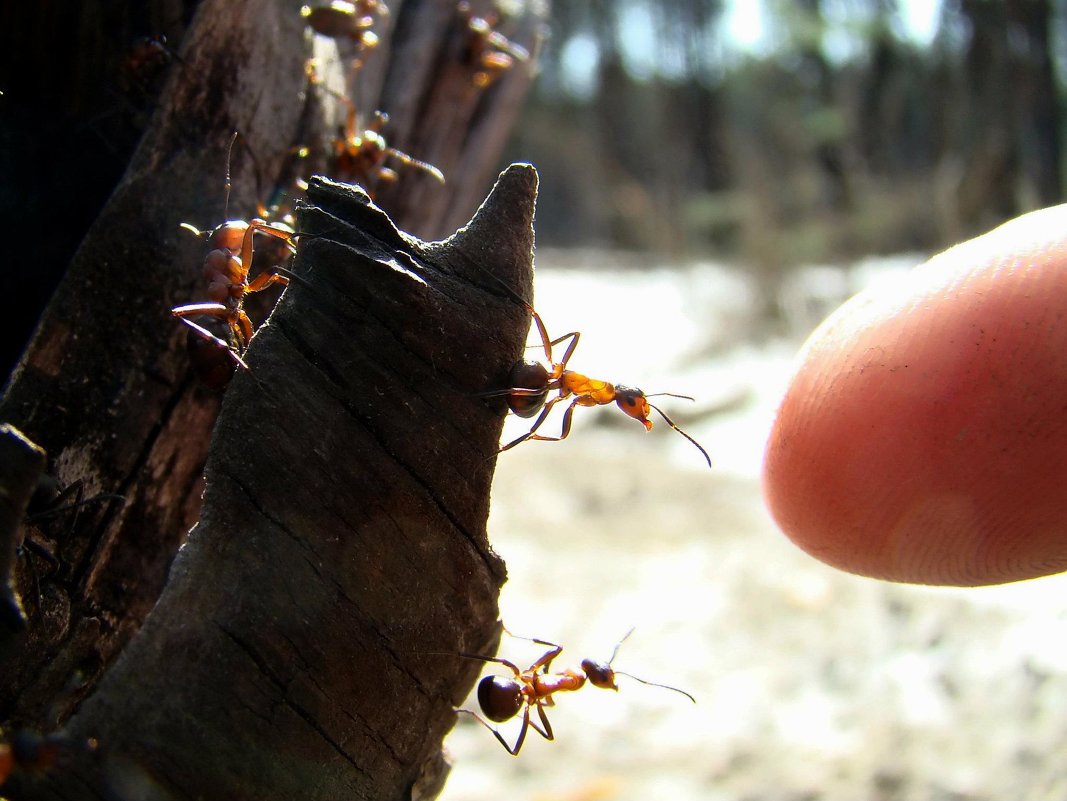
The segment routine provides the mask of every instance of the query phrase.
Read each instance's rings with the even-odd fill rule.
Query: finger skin
[[[817,558],[844,570],[892,581],[961,585],[993,584],[1067,570],[1067,205],[1032,213],[946,252],[916,270],[894,290],[881,289],[859,295],[836,312],[808,340],[770,436],[764,462],[764,494],[773,517],[794,542]]]

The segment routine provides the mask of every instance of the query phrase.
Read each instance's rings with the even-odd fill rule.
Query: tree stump
[[[433,797],[445,778],[440,742],[481,667],[457,652],[493,653],[498,635],[496,600],[505,569],[490,549],[485,531],[490,482],[506,406],[483,393],[504,384],[525,343],[526,312],[499,283],[530,291],[536,175],[531,166],[509,167],[470,224],[445,242],[425,243],[403,234],[358,189],[315,179],[299,226],[305,235],[289,289],[246,353],[249,370],[238,372],[226,395],[211,447],[201,519],[174,562],[162,596],[144,625],[67,725],[70,746],[61,766],[41,776],[13,776],[12,798],[116,797],[127,798],[334,799],[340,797],[399,799]]]
[[[178,228],[182,222],[208,229],[224,219],[224,179],[230,166],[229,212],[234,216],[250,216],[263,188],[260,177],[280,174],[294,144],[329,135],[331,120],[305,79],[304,64],[311,51],[297,0],[204,0],[180,42],[169,42],[178,51],[127,171],[82,242],[0,401],[0,420],[15,425],[49,453],[48,471],[64,487],[81,481],[85,496],[114,492],[126,500],[99,503],[49,520],[35,532],[58,557],[58,567],[30,555],[17,559],[16,571],[27,586],[27,631],[0,644],[0,725],[6,733],[21,727],[48,733],[71,722],[72,738],[97,737],[100,769],[113,769],[106,753],[124,754],[128,736],[114,728],[95,730],[87,721],[107,719],[108,696],[100,682],[121,653],[123,665],[133,664],[125,649],[159,599],[169,577],[195,576],[167,592],[170,598],[222,592],[219,587],[203,588],[198,582],[225,575],[229,594],[244,597],[233,576],[244,575],[231,555],[217,568],[198,567],[220,559],[199,556],[198,540],[230,542],[221,529],[232,510],[246,508],[248,499],[219,502],[216,512],[206,512],[180,562],[170,564],[199,515],[204,469],[220,399],[198,385],[189,368],[185,329],[170,316],[169,308],[201,299],[204,243]],[[479,266],[503,271],[501,278],[524,295],[529,289],[528,266],[516,272],[512,256],[520,250],[529,261],[534,180],[532,169],[514,168],[495,195],[509,199],[481,217],[502,229],[490,231],[480,222],[449,244],[420,243],[403,235],[365,200],[326,201],[326,184],[317,184],[315,205],[326,210],[343,205],[368,234],[366,258],[386,260],[390,269],[369,272],[372,283],[407,269],[440,305],[402,304],[386,290],[353,289],[358,301],[319,286],[310,255],[300,257],[301,280],[294,280],[290,295],[304,298],[306,318],[325,320],[339,341],[375,320],[390,324],[394,343],[381,353],[397,356],[402,345],[430,361],[414,361],[415,372],[392,376],[410,381],[406,389],[385,395],[380,381],[350,402],[349,412],[374,399],[385,405],[365,412],[367,424],[382,424],[380,447],[393,447],[401,432],[411,437],[402,470],[381,468],[381,475],[423,480],[421,502],[408,502],[390,523],[401,545],[424,543],[398,525],[410,515],[437,508],[437,523],[447,522],[465,541],[471,560],[471,594],[462,603],[479,613],[460,628],[398,633],[384,623],[376,647],[410,641],[415,652],[490,648],[495,606],[485,599],[486,588],[503,577],[487,546],[477,547],[494,449],[488,445],[504,406],[474,395],[504,385],[506,366],[519,357],[526,316]],[[439,65],[453,56],[463,23],[455,18],[456,4],[442,0],[410,0],[392,4],[388,28],[361,85],[362,109],[382,108],[394,114],[389,143],[412,153],[418,149],[404,140],[404,130],[420,130],[419,114],[445,87]],[[263,426],[262,436],[280,438],[294,425],[291,414],[271,411],[277,385],[308,391],[306,381],[265,378],[265,366],[280,367],[259,340],[268,341],[269,327],[248,354],[254,370],[239,375],[227,394],[226,406],[268,410],[245,425],[220,423],[219,446],[233,458],[251,458],[250,432]],[[463,166],[437,195],[392,216],[401,228],[424,226],[421,215],[431,215],[439,232],[444,219],[454,219],[475,194],[485,192],[485,176],[498,154],[481,139],[462,137],[461,147],[450,151]],[[482,94],[465,96],[468,125],[506,132],[532,75],[527,69],[512,71]],[[335,471],[349,477],[342,494],[380,488],[355,469],[325,466],[295,481],[286,466],[283,496],[313,497],[312,507],[324,505],[319,482]],[[419,663],[418,670],[435,677],[425,684],[455,693],[473,668],[436,655]],[[98,37],[80,52],[113,52],[114,42],[102,47],[101,32],[112,33],[88,8],[66,19],[81,37]],[[318,334],[296,338],[310,364],[334,365],[344,379],[368,357],[346,356],[335,362],[314,356]],[[135,774],[143,768],[169,792],[185,792],[167,777],[171,775],[131,746]],[[412,779],[412,764],[437,752],[425,745],[404,747],[392,778]],[[392,690],[393,678],[362,674],[374,661],[363,652],[350,666],[360,683]],[[447,724],[444,706],[426,702],[419,719],[438,739]],[[425,41],[437,37],[429,68],[412,71],[411,40]],[[5,21],[33,14],[38,22],[49,19],[50,2],[4,10]],[[307,252],[343,249],[325,229],[304,238]],[[328,652],[346,637],[337,612],[322,647],[330,666],[340,662]],[[542,3],[521,4],[521,31],[533,30],[546,9]],[[423,564],[415,585],[420,591],[441,586],[429,576],[438,566]],[[332,419],[327,416],[306,442],[332,441]],[[260,468],[232,466],[216,482],[238,481]],[[20,793],[40,786],[46,798],[56,785],[14,778]],[[138,638],[139,660],[159,647],[149,634]],[[452,418],[461,396],[483,411]],[[378,607],[356,619],[355,629],[380,622]],[[5,84],[5,104],[19,104],[22,88]],[[343,562],[336,543],[322,550],[325,563]],[[398,421],[411,409],[421,409],[415,427]],[[228,160],[227,146],[235,129],[243,140]],[[441,393],[440,380],[452,389],[436,408],[427,404]],[[337,322],[362,307],[370,309],[347,324]],[[368,648],[373,638],[365,631],[352,641]],[[431,282],[416,265],[441,272]],[[78,760],[70,776],[90,776]],[[313,507],[300,514],[317,520],[323,511]],[[49,185],[33,188],[44,193],[68,191]],[[392,340],[372,340],[371,349],[386,347]],[[8,35],[28,28],[17,24],[5,26]],[[21,124],[34,118],[30,113],[12,115]],[[311,593],[314,584],[303,580],[294,585]],[[178,602],[161,604],[158,620]],[[40,230],[66,224],[48,218]],[[380,570],[409,564],[403,560],[378,566]],[[324,398],[340,391],[327,381]],[[171,740],[176,755],[188,747]],[[194,764],[189,773],[209,775]],[[309,608],[293,597],[294,609]],[[309,211],[307,225],[320,219]],[[456,608],[439,610],[447,619]],[[331,217],[330,229],[344,227]],[[142,742],[160,744],[146,734]],[[166,760],[163,750],[152,759]]]

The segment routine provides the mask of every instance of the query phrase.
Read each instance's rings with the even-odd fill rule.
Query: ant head
[[[638,388],[616,385],[616,404],[626,414],[642,423],[647,431],[652,430],[653,424],[648,418],[650,411],[650,406],[643,391]]]
[[[491,720],[495,722],[502,722],[510,719],[516,715],[522,707],[524,700],[521,684],[516,679],[499,676],[486,676],[479,683],[477,691],[478,702],[484,714]]]
[[[588,681],[594,686],[604,689],[618,690],[615,680],[615,672],[609,663],[602,662],[590,659],[584,659],[581,663],[581,668],[585,673]]]

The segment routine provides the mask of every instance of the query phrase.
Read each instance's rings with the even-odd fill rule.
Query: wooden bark
[[[46,454],[11,426],[0,424],[0,644],[10,634],[23,630],[26,624],[24,611],[12,583],[14,568],[23,542],[23,520],[35,489],[46,465]]]
[[[485,535],[489,487],[505,408],[479,394],[501,385],[524,349],[526,313],[497,282],[530,291],[535,173],[529,166],[510,167],[471,224],[446,242],[428,244],[406,237],[357,189],[316,180],[300,224],[306,238],[294,267],[296,279],[246,353],[250,370],[238,373],[226,395],[211,447],[202,517],[174,563],[164,592],[146,623],[66,727],[71,745],[63,766],[41,777],[14,777],[14,798],[432,798],[445,778],[440,742],[480,667],[455,653],[494,651],[497,634],[496,598],[505,574]]]
[[[312,51],[294,0],[210,0],[201,4],[178,50],[148,126],[123,178],[85,237],[0,401],[0,420],[14,424],[49,453],[49,470],[64,486],[83,481],[85,496],[117,492],[126,501],[101,503],[44,521],[30,533],[59,556],[58,568],[23,554],[15,569],[39,588],[27,598],[28,630],[0,645],[0,727],[53,731],[81,709],[74,729],[100,738],[99,757],[125,753],[128,740],[151,744],[152,759],[137,751],[130,757],[172,792],[186,792],[154,759],[165,759],[162,735],[142,738],[90,722],[109,720],[109,697],[133,695],[136,682],[110,696],[97,686],[161,597],[176,552],[199,517],[204,468],[220,398],[198,385],[189,368],[185,328],[170,318],[170,307],[202,299],[203,242],[178,228],[183,221],[207,229],[224,219],[223,179],[232,131],[242,133],[231,162],[230,216],[248,216],[296,143],[316,142],[332,133],[329,109],[307,88],[303,64]],[[508,259],[521,250],[528,270],[533,174],[520,168],[504,185],[511,211],[489,215],[501,228],[450,251],[400,238],[382,216],[355,212],[376,239],[371,259],[393,250],[392,263],[411,267],[441,304],[401,303],[381,289],[360,289],[359,300],[296,281],[289,294],[318,293],[301,314],[323,322],[337,340],[373,319],[392,325],[393,347],[369,346],[393,379],[407,381],[404,391],[373,384],[357,400],[382,404],[365,410],[367,424],[385,426],[379,446],[404,459],[405,469],[376,467],[361,448],[332,455],[359,455],[371,472],[324,462],[298,477],[288,461],[272,464],[287,477],[280,488],[245,480],[252,493],[297,498],[311,507],[276,518],[319,519],[338,493],[379,514],[374,525],[396,537],[396,550],[372,549],[366,585],[379,594],[352,622],[333,611],[304,638],[308,653],[286,652],[320,683],[311,665],[344,666],[354,686],[392,694],[395,679],[374,660],[401,641],[419,651],[488,648],[495,606],[485,594],[503,576],[480,536],[497,419],[503,412],[461,414],[454,429],[455,404],[476,402],[458,390],[455,361],[472,394],[501,384],[524,333],[523,314],[473,264],[504,266],[506,282],[528,292],[528,277]],[[181,582],[161,609],[179,610],[179,600],[225,592],[230,600],[261,594],[272,621],[282,593],[295,610],[319,608],[311,576],[245,591],[246,573],[225,560],[218,568],[191,545],[202,535],[219,548],[237,539],[227,527],[249,499],[218,501],[171,572]],[[305,405],[315,397],[300,370],[271,362],[284,376],[266,382],[253,348],[254,369],[227,392],[227,403],[254,410],[247,425],[235,423],[213,448],[250,463],[221,471],[217,484],[257,473],[248,427],[292,445],[290,429],[318,448],[336,444],[332,418],[320,419],[312,435],[275,405],[274,387],[301,388]],[[439,74],[392,78],[408,37],[427,36],[418,15],[436,15],[435,36],[453,36],[455,3],[438,0],[409,0],[391,4],[390,25],[360,87],[368,109],[439,91]],[[446,700],[470,675],[472,667],[433,657],[423,684],[443,693],[416,711],[419,724],[388,743],[393,749],[417,729],[419,743],[405,743],[385,784],[435,759],[431,740],[447,727]],[[393,218],[408,229],[424,215],[453,220],[485,185],[497,153],[464,140],[455,157],[476,160],[478,169],[462,170],[432,199]],[[531,73],[518,70],[472,100],[471,123],[504,130]],[[382,622],[377,641],[363,627],[380,624],[384,608],[407,609],[392,569],[420,564],[411,593],[440,615],[416,630]],[[431,546],[403,528],[409,517],[455,529]],[[398,126],[389,143],[415,154],[398,129],[418,126],[419,102],[393,113]],[[473,558],[469,587],[454,574],[459,556],[426,561],[416,555],[440,557],[462,545]],[[166,748],[183,754],[199,734],[166,731]],[[401,345],[430,360],[409,370],[392,361]],[[249,538],[240,558],[286,558]],[[366,363],[348,355],[334,365],[346,381]],[[408,262],[425,258],[446,276],[430,281]],[[151,634],[138,638],[138,654],[166,653]],[[398,706],[388,724],[368,717],[363,732],[395,728]],[[415,478],[422,495],[417,503],[396,487]],[[397,488],[388,507],[373,494],[382,486]],[[326,234],[306,240],[308,250],[330,248]],[[184,705],[174,720],[211,717]],[[335,541],[324,565],[346,564]],[[441,600],[444,580],[463,597]],[[483,284],[489,295],[462,287],[467,278]],[[429,331],[439,350],[420,352]],[[453,393],[435,405],[442,380]],[[316,343],[300,355],[317,365]],[[357,513],[329,520],[356,526]],[[461,606],[471,612],[461,628],[455,619]],[[407,450],[396,451],[399,433],[409,438]],[[259,669],[250,657],[239,665],[250,672]],[[333,590],[354,593],[339,579]],[[338,488],[322,482],[344,475]],[[336,322],[357,309],[353,323]],[[192,775],[215,775],[191,765]],[[378,761],[367,772],[376,780]]]

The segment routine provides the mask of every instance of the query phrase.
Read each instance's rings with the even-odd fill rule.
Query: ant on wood
[[[380,0],[358,0],[352,3],[345,0],[330,0],[330,2],[302,7],[300,12],[306,23],[316,34],[330,38],[349,41],[355,49],[355,56],[352,60],[349,75],[349,84],[363,65],[365,60],[364,54],[378,46],[379,38],[373,29],[379,18],[389,16],[389,10],[386,4]]]
[[[398,172],[384,165],[389,156],[408,166],[424,171],[443,184],[445,180],[443,173],[433,165],[415,158],[388,145],[381,132],[388,122],[388,114],[375,110],[373,119],[364,131],[357,132],[356,112],[354,104],[347,98],[341,97],[348,107],[343,138],[334,139],[334,171],[338,178],[358,183],[370,192],[378,183],[395,183],[398,179]]]
[[[491,731],[504,748],[514,756],[518,755],[530,726],[547,740],[554,740],[554,735],[544,707],[554,706],[554,693],[578,691],[588,683],[599,688],[618,691],[615,676],[626,676],[644,684],[678,692],[696,703],[695,698],[687,692],[678,688],[648,681],[612,668],[612,664],[622,644],[633,633],[632,627],[615,646],[611,658],[606,662],[583,658],[579,668],[569,668],[559,672],[550,672],[551,664],[563,650],[560,645],[536,638],[521,638],[550,648],[524,671],[504,658],[461,653],[464,658],[501,664],[513,671],[513,677],[492,675],[482,678],[477,687],[478,703],[485,716],[495,722],[505,722],[522,712],[522,721],[515,744],[510,746],[497,729],[471,710],[457,710],[471,715]],[[531,718],[531,710],[536,708],[540,725]]]
[[[513,67],[516,61],[527,62],[530,57],[529,52],[521,46],[512,42],[494,28],[498,20],[495,13],[486,17],[474,15],[470,2],[463,0],[457,6],[457,12],[467,18],[468,37],[465,49],[464,62],[474,70],[471,80],[474,86],[481,89],[488,87],[504,72]]]
[[[523,359],[514,365],[509,374],[509,388],[485,394],[490,395],[504,395],[511,411],[524,419],[540,413],[528,432],[502,447],[500,453],[529,440],[561,441],[570,434],[574,409],[579,406],[590,407],[615,403],[624,413],[640,422],[648,432],[654,427],[649,419],[650,410],[655,409],[668,425],[692,443],[701,453],[711,468],[711,459],[705,449],[691,436],[684,431],[662,410],[648,401],[648,397],[667,396],[693,400],[690,396],[666,392],[647,394],[638,388],[614,384],[566,368],[581,336],[576,330],[552,341],[540,316],[529,303],[508,290],[529,311],[539,334],[549,368],[540,362]],[[560,436],[547,436],[536,433],[557,403],[573,397],[565,412]],[[555,361],[552,348],[567,339],[571,339],[560,361]],[[558,395],[549,399],[548,394],[558,390]]]
[[[371,48],[377,45],[378,39],[371,29],[377,21],[376,15],[382,17],[388,16],[389,10],[385,3],[380,0],[358,0],[352,3],[345,0],[331,0],[327,3],[303,6],[299,12],[309,26],[319,35],[337,39],[350,39],[360,48]]]
[[[345,95],[325,87],[326,91],[346,106],[346,118],[342,131],[333,141],[333,155],[330,176],[339,180],[360,185],[373,198],[375,187],[380,183],[395,183],[399,177],[398,172],[384,165],[389,157],[393,158],[406,165],[426,172],[441,183],[445,183],[445,176],[436,166],[420,160],[389,145],[381,132],[390,119],[383,111],[374,111],[374,117],[364,130],[360,132],[356,105]],[[311,84],[323,85],[316,60],[312,59],[304,66]]]
[[[290,279],[279,272],[277,266],[264,270],[250,281],[248,276],[252,263],[254,237],[258,232],[283,241],[291,252],[295,252],[294,233],[290,227],[280,223],[270,223],[258,217],[248,220],[228,220],[209,232],[200,231],[188,223],[181,223],[182,227],[207,240],[212,247],[204,259],[203,274],[208,284],[208,302],[184,305],[172,308],[171,313],[192,329],[198,337],[226,350],[233,362],[247,368],[241,356],[254,332],[251,321],[243,307],[246,294],[261,291],[275,284],[287,285]],[[233,345],[190,318],[202,315],[219,319],[227,325]],[[227,207],[230,188],[230,171],[228,154],[226,176]],[[236,131],[230,143],[230,153],[237,138]]]

